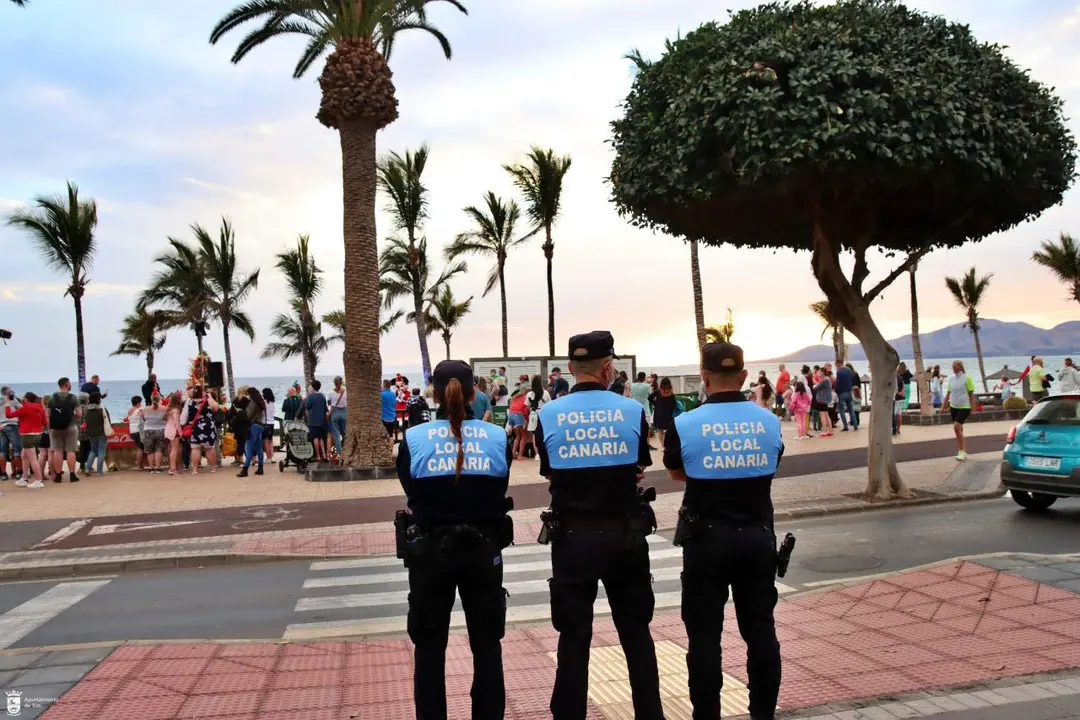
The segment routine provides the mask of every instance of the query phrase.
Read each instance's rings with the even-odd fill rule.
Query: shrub
[[[1028,408],[1028,403],[1023,397],[1013,396],[1005,400],[1003,404],[1003,409],[1007,411],[1014,410],[1024,410]]]

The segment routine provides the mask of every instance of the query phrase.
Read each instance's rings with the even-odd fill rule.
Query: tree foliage
[[[839,250],[871,246],[910,253],[931,246],[953,246],[1007,229],[1060,202],[1074,175],[1076,144],[1064,121],[1062,101],[1004,56],[1001,46],[978,42],[966,26],[912,11],[892,0],[842,0],[834,4],[774,3],[735,13],[725,25],[710,22],[670,44],[667,53],[658,61],[638,63],[623,117],[612,123],[615,157],[610,178],[614,203],[634,224],[713,244],[730,243],[739,246],[811,249],[815,223]]]
[[[1039,250],[1033,253],[1032,260],[1047,269],[1060,281],[1068,286],[1070,299],[1080,302],[1080,246],[1069,234],[1061,233],[1057,244],[1050,241],[1044,241],[1041,245]]]
[[[704,329],[705,343],[731,343],[735,332],[735,326],[733,320],[732,311],[728,307],[724,324],[707,326]]]
[[[987,274],[981,277],[977,276],[976,268],[972,267],[962,278],[945,277],[945,284],[959,306],[963,309],[966,319],[965,324],[974,334],[980,330],[980,318],[978,308],[982,301],[984,295],[990,284],[993,274]]]

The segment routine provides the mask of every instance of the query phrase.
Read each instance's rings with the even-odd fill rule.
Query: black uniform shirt
[[[648,422],[642,409],[640,439],[636,464],[569,470],[553,470],[550,465],[546,446],[543,441],[544,433],[542,426],[538,421],[535,433],[537,450],[540,461],[540,475],[551,479],[549,488],[552,498],[552,509],[565,515],[610,516],[626,516],[638,506],[637,485],[641,469],[652,464],[648,443],[649,431]],[[598,383],[576,383],[570,393],[588,391],[605,391],[604,387]]]
[[[396,467],[400,482],[408,500],[408,506],[416,523],[425,531],[444,524],[465,523],[487,528],[495,528],[505,513],[504,501],[509,483],[509,469],[513,459],[512,444],[506,440],[506,460],[507,472],[506,476],[474,475],[463,473],[457,480],[452,473],[446,476],[414,479],[411,473],[411,456],[408,439],[410,433],[426,433],[430,426],[422,424],[408,430],[400,444]],[[466,418],[472,419],[471,409],[466,405]],[[445,413],[440,410],[436,418],[445,420]],[[504,429],[492,426],[499,433],[505,435]]]
[[[774,475],[767,475],[738,480],[697,480],[688,476],[682,505],[699,518],[734,524],[763,523],[773,527],[773,508],[771,500],[771,483]],[[665,436],[663,463],[668,470],[683,470],[682,444],[674,424]],[[741,391],[710,394],[704,403],[748,402]]]

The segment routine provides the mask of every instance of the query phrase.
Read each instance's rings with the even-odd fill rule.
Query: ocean
[[[141,395],[141,387],[144,380],[103,380],[100,387],[109,394],[104,403],[113,419],[119,421],[126,416],[132,396]],[[286,396],[287,390],[298,378],[294,376],[284,377],[239,377],[237,384],[271,389],[278,404]],[[1027,356],[984,358],[987,374],[996,373],[1006,366],[1020,372],[1030,363]],[[697,365],[684,365],[668,366],[639,364],[638,371],[666,376],[696,375],[699,371]],[[949,373],[952,361],[958,359],[964,363],[968,374],[976,379],[977,389],[981,391],[981,386],[977,360],[972,358],[927,359],[925,363],[927,369],[939,364],[945,374]],[[778,364],[756,363],[751,361],[746,364],[750,381],[755,378],[762,369],[774,381],[779,372]],[[14,383],[10,386],[20,396],[28,390],[43,395],[56,390],[45,383]],[[187,379],[169,379],[159,378],[159,385],[164,393],[185,389]],[[1064,356],[1046,356],[1043,361],[1050,374],[1056,374],[1064,364]],[[804,364],[812,365],[821,363],[793,361],[785,363],[789,371],[796,372]],[[860,375],[869,374],[869,365],[865,362],[853,363]],[[333,375],[324,378],[320,377],[325,391],[332,387]],[[914,362],[909,358],[902,358],[908,365],[914,371]],[[418,384],[420,373],[415,373],[416,377],[411,379],[414,385]]]

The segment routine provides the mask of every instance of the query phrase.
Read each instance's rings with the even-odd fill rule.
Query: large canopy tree
[[[932,247],[954,247],[1010,228],[1059,203],[1074,177],[1076,144],[1064,121],[1062,101],[1005,57],[1000,46],[977,42],[966,26],[916,12],[890,0],[842,0],[834,4],[774,3],[735,13],[725,25],[709,22],[675,42],[662,58],[637,71],[621,117],[613,123],[614,159],[610,178],[614,203],[638,225],[709,244],[811,251],[813,273],[839,321],[859,338],[869,358],[873,383],[867,494],[879,498],[909,494],[897,472],[890,437],[891,401],[898,359],[870,314],[870,302]],[[875,249],[901,258],[872,284],[870,260]],[[845,273],[840,257],[849,254],[851,272]]]
[[[452,261],[469,254],[488,255],[494,260],[482,295],[487,296],[497,283],[499,287],[501,305],[502,357],[509,357],[507,299],[505,281],[505,266],[509,251],[526,243],[538,230],[515,237],[517,225],[520,219],[520,210],[516,202],[511,200],[505,202],[490,191],[485,194],[483,207],[469,206],[463,209],[473,222],[473,229],[459,234],[445,250],[447,260]]]
[[[238,45],[231,62],[238,63],[252,50],[274,37],[297,34],[309,40],[292,74],[296,78],[302,77],[325,55],[329,53],[319,79],[322,96],[317,118],[325,126],[338,131],[342,155],[345,312],[348,326],[345,336],[345,375],[352,396],[348,406],[348,427],[343,462],[354,467],[386,467],[392,465],[392,446],[382,425],[380,399],[382,364],[379,343],[378,253],[375,214],[376,190],[376,134],[398,118],[396,91],[388,64],[399,32],[421,29],[435,38],[447,60],[452,56],[449,41],[428,19],[428,5],[443,1],[465,14],[465,8],[459,0],[248,0],[227,13],[211,32],[210,43],[216,43],[238,27],[255,25]]]
[[[204,265],[209,299],[207,305],[210,319],[219,321],[222,327],[225,364],[229,397],[236,397],[236,380],[233,368],[230,330],[239,330],[251,340],[255,339],[255,329],[250,317],[241,307],[258,285],[259,268],[248,274],[240,270],[235,247],[235,234],[231,223],[223,217],[218,239],[214,240],[208,231],[198,224],[193,225],[192,229],[199,247],[199,256]]]
[[[7,221],[10,226],[21,229],[28,234],[49,267],[65,276],[68,282],[65,292],[74,302],[78,378],[80,388],[86,381],[86,366],[82,300],[89,282],[88,274],[92,267],[97,248],[95,233],[98,219],[96,202],[92,199],[80,200],[78,188],[72,181],[67,183],[66,193],[50,197],[40,195],[33,200],[33,207],[20,208],[11,213]]]

